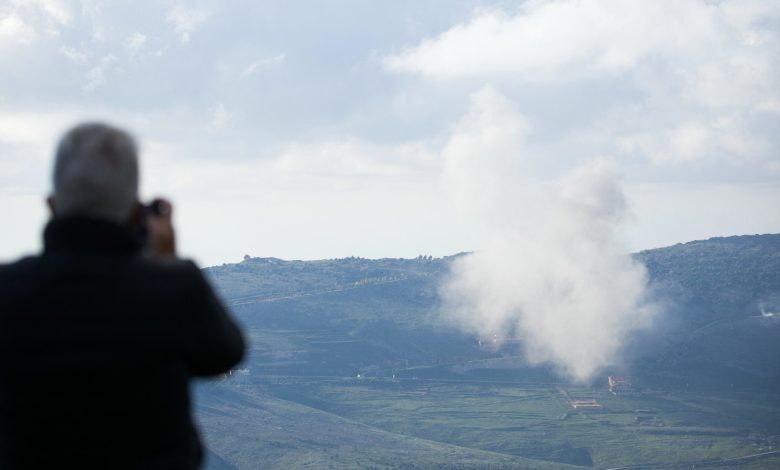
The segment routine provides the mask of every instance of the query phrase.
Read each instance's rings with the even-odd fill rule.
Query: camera
[[[140,212],[140,216],[137,220],[138,222],[136,228],[136,235],[141,244],[146,245],[148,238],[148,231],[147,222],[150,217],[154,217],[166,214],[170,209],[167,202],[166,202],[161,199],[155,199],[147,204],[143,204]]]
[[[163,215],[167,210],[167,206],[165,202],[160,199],[156,199],[148,204],[143,205],[142,213],[142,217],[143,225],[145,225],[146,221],[149,216],[156,216]]]

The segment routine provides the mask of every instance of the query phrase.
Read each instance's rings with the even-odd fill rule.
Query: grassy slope
[[[386,383],[374,381],[356,381],[352,383],[340,382],[278,386],[275,394],[318,406],[327,406],[329,411],[366,424],[401,434],[506,454],[594,466],[599,468],[646,463],[690,462],[707,459],[737,457],[771,449],[773,443],[762,439],[780,433],[780,396],[770,394],[649,392],[640,397],[630,398],[615,397],[605,391],[566,387],[574,398],[594,397],[605,407],[599,412],[575,412],[569,407],[556,387],[424,382]],[[758,461],[745,468],[762,468],[766,463]]]
[[[385,431],[366,424],[267,395],[251,387],[241,390],[221,385],[208,384],[201,388],[195,405],[209,448],[227,462],[242,469],[265,468],[443,468],[456,468],[461,465],[465,468],[537,469],[577,468],[437,442]]]

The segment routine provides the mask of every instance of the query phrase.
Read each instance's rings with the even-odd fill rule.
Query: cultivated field
[[[412,379],[394,380],[382,379],[277,377],[267,383],[213,385],[225,399],[201,410],[212,449],[226,460],[248,467],[241,455],[264,456],[270,461],[308,463],[327,469],[329,460],[336,469],[350,460],[357,466],[428,468],[457,462],[465,468],[564,468],[570,465],[597,468],[672,468],[733,467],[757,469],[779,468],[780,455],[773,453],[780,442],[780,396],[769,394],[748,394],[725,391],[712,393],[647,391],[630,398],[614,396],[603,387],[585,388],[572,386],[442,381]],[[570,406],[569,399],[594,399],[603,407],[599,410],[577,411]],[[230,407],[256,409],[255,413],[237,413],[231,419]],[[745,461],[721,461],[746,457]],[[235,443],[243,439],[250,444]]]

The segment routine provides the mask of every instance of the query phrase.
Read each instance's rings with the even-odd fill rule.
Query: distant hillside
[[[332,326],[343,323],[385,320],[406,324],[418,324],[426,321],[425,310],[435,305],[437,298],[436,290],[441,277],[447,270],[452,257],[440,258],[421,256],[414,259],[378,259],[350,258],[310,261],[287,261],[274,258],[249,258],[240,263],[211,267],[205,270],[229,305],[240,311],[259,311],[270,322],[279,321],[279,327],[289,322],[300,323],[326,321]],[[285,313],[278,320],[274,313],[281,308]],[[290,316],[288,310],[292,310],[300,322]]]
[[[641,251],[634,256],[647,267],[652,280],[663,294],[684,305],[684,316],[693,325],[704,324],[719,319],[758,315],[762,308],[777,311],[780,303],[780,234],[710,238],[703,241],[695,241],[663,248]]]
[[[224,297],[233,303],[256,300],[267,300],[287,296],[291,296],[365,287],[380,284],[388,284],[404,280],[424,278],[441,274],[446,269],[448,257],[443,259],[421,256],[415,259],[380,259],[374,260],[354,257],[339,259],[308,261],[288,261],[275,258],[249,258],[240,263],[206,268],[206,272],[213,280]]]
[[[776,388],[780,383],[780,315],[775,314],[780,310],[780,234],[714,238],[640,252],[634,256],[646,265],[659,296],[667,302],[666,328],[653,341],[654,348],[646,352],[634,366],[635,372],[651,383],[677,387]]]
[[[492,364],[512,353],[513,345],[499,352],[482,350],[473,338],[433,322],[439,304],[438,288],[453,258],[420,257],[413,259],[376,259],[351,258],[313,261],[287,261],[274,258],[249,258],[240,263],[211,267],[205,270],[229,305],[252,332],[254,349],[251,361],[252,370],[260,374],[307,374],[326,375],[383,374],[446,375],[457,372],[482,376],[553,380],[545,371],[523,369],[521,361],[508,361],[518,367],[473,367],[474,360]],[[770,313],[780,311],[780,235],[752,235],[710,239],[643,251],[633,255],[647,267],[654,295],[665,305],[666,316],[660,327],[636,343],[634,372],[652,382],[673,386],[727,384],[767,387],[780,381],[780,319]],[[468,368],[457,365],[469,362]]]
[[[610,468],[633,462],[687,462],[686,469],[703,458],[746,455],[775,444],[780,375],[780,295],[780,235],[724,237],[634,253],[648,269],[653,295],[665,308],[657,327],[634,339],[625,351],[624,367],[604,374],[627,374],[641,394],[639,398],[614,397],[606,391],[606,377],[599,377],[590,388],[575,388],[543,367],[529,367],[519,354],[516,342],[496,351],[480,345],[476,338],[435,323],[440,303],[437,290],[455,257],[378,260],[355,258],[312,261],[287,261],[274,258],[249,258],[240,263],[212,267],[204,270],[245,328],[251,347],[249,358],[228,380],[196,386],[194,406],[210,451],[207,469],[254,468],[465,468],[471,469]],[[560,401],[563,389],[598,398],[606,409],[599,414],[573,412]],[[774,461],[766,459],[750,468],[772,468]]]

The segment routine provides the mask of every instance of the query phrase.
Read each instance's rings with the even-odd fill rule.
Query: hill
[[[212,267],[205,270],[238,317],[254,334],[253,368],[267,374],[287,374],[346,375],[386,373],[417,367],[415,374],[448,374],[452,364],[507,356],[513,347],[496,352],[481,350],[473,338],[436,323],[437,290],[454,257],[439,258],[421,256],[415,259],[377,259],[352,258],[314,261],[286,261],[274,258],[249,258],[240,263]],[[701,375],[701,371],[719,377],[720,382],[773,386],[777,371],[778,320],[770,314],[780,310],[780,234],[711,238],[633,254],[647,267],[653,292],[665,308],[666,315],[657,328],[642,337],[628,354],[638,360],[642,374],[670,385],[690,382],[672,376]],[[501,376],[522,370],[522,375],[551,379],[547,372],[502,366]],[[491,374],[480,367],[470,367],[471,374]],[[707,345],[719,345],[714,352]]]
[[[222,383],[205,385],[199,388],[197,409],[213,454],[214,468],[253,468],[258,457],[272,469],[307,464],[317,467],[450,468],[455,461],[465,468],[563,468],[568,465],[606,467],[643,462],[667,468],[672,460],[698,466],[712,458],[741,458],[757,447],[771,451],[780,420],[780,316],[773,313],[780,311],[780,234],[711,238],[633,254],[647,267],[652,293],[664,306],[663,320],[628,346],[624,368],[609,373],[628,374],[645,396],[625,402],[608,395],[603,376],[589,388],[575,388],[544,368],[527,366],[512,343],[498,350],[484,348],[472,337],[437,323],[438,289],[455,257],[375,260],[352,258],[311,261],[287,261],[274,258],[253,258],[204,270],[251,337],[251,351],[243,370]],[[608,408],[598,421],[578,412],[573,417],[567,403],[570,396],[595,397]],[[757,462],[753,468],[770,468],[779,461],[770,453],[768,463]],[[627,444],[625,435],[644,438]]]
[[[693,327],[700,327],[710,322],[722,319],[755,316],[761,313],[761,308],[778,311],[780,306],[780,234],[721,237],[675,245],[670,247],[642,251],[633,256],[646,266],[652,280],[661,293],[680,304],[684,321]]]

